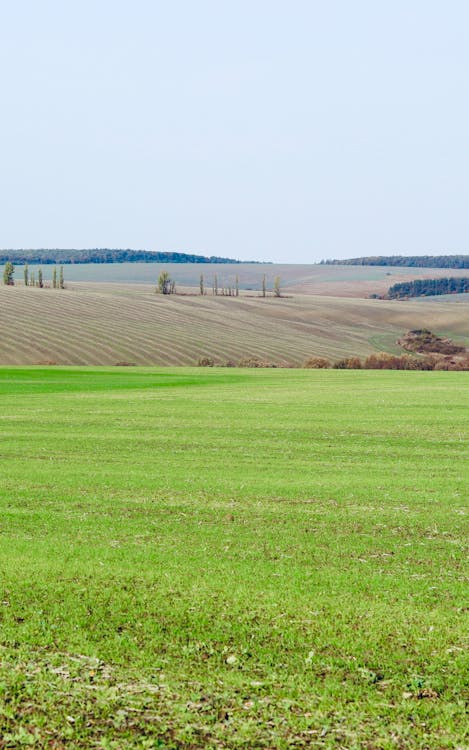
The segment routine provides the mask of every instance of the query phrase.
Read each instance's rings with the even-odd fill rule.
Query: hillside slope
[[[66,283],[92,283],[147,284],[155,286],[160,272],[167,272],[176,283],[178,291],[190,286],[198,289],[202,272],[207,291],[211,289],[216,277],[219,288],[235,286],[237,276],[240,288],[249,291],[261,290],[264,275],[267,288],[272,289],[276,276],[280,278],[281,288],[285,293],[321,295],[339,297],[367,297],[374,294],[384,295],[392,284],[415,280],[448,277],[447,269],[417,268],[397,268],[373,266],[346,266],[295,264],[226,264],[167,263],[133,263],[78,263],[65,266],[64,271]],[[52,266],[43,266],[43,274],[46,281],[52,278]],[[16,266],[15,280],[21,284],[23,276],[23,268]],[[467,276],[465,269],[455,269],[450,276]],[[37,278],[39,267],[30,264],[29,269]]]
[[[143,365],[187,365],[196,363],[200,355],[210,355],[222,361],[255,355],[277,362],[283,361],[299,364],[309,355],[318,354],[332,359],[351,354],[363,356],[377,350],[399,351],[395,341],[408,329],[430,326],[436,332],[454,337],[462,343],[469,343],[469,304],[458,296],[436,302],[418,299],[404,302],[300,295],[281,299],[242,296],[235,298],[188,296],[162,297],[153,293],[152,288],[142,285],[77,285],[66,291],[16,287],[0,287],[0,312],[3,328],[0,350],[0,364],[33,364],[51,361],[60,364],[105,365],[127,362]]]

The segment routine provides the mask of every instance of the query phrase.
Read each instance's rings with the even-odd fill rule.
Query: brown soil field
[[[143,284],[91,283],[69,283],[65,290],[0,286],[0,309],[3,331],[0,347],[0,364],[13,365],[52,363],[67,365],[112,365],[125,362],[141,365],[194,365],[200,356],[211,356],[221,363],[253,355],[278,363],[300,364],[311,355],[323,356],[332,360],[351,355],[365,356],[375,351],[401,352],[395,341],[410,329],[425,327],[440,335],[449,336],[459,343],[469,345],[469,295],[394,301],[295,293],[292,286],[287,296],[277,299],[271,296],[264,299],[253,292],[243,292],[240,297],[203,296],[188,293],[172,296],[155,295],[153,286]]]

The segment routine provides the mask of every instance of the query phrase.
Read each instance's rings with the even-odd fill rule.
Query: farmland
[[[258,356],[274,362],[299,365],[310,355],[326,356],[332,360],[351,355],[365,356],[376,351],[399,352],[396,342],[408,329],[430,326],[436,333],[453,337],[461,343],[469,344],[468,295],[398,301],[365,299],[359,294],[369,269],[348,267],[347,274],[356,274],[355,281],[341,277],[342,268],[322,266],[329,275],[314,283],[317,293],[312,294],[287,288],[282,299],[261,298],[257,291],[241,290],[240,298],[191,294],[191,287],[180,287],[181,294],[165,297],[154,294],[154,286],[142,283],[68,282],[66,291],[0,286],[0,313],[4,329],[0,343],[0,364],[22,365],[52,362],[62,365],[113,365],[124,362],[140,365],[194,365],[201,356],[210,356],[223,363],[229,360],[237,362],[244,356]],[[337,294],[346,296],[331,296],[330,286],[333,282]],[[384,275],[384,269],[374,268],[370,272]],[[116,272],[115,264],[107,271]],[[153,274],[153,264],[146,264]]]
[[[220,286],[233,286],[238,275],[240,288],[249,291],[261,290],[262,276],[266,276],[267,284],[271,289],[276,276],[280,277],[283,289],[288,293],[323,295],[335,297],[365,297],[373,293],[384,294],[391,285],[415,279],[437,278],[468,275],[464,269],[431,268],[401,267],[315,265],[309,264],[254,264],[244,263],[233,265],[222,264],[166,263],[128,263],[68,265],[64,267],[66,279],[71,282],[91,282],[95,284],[143,284],[155,286],[160,271],[167,271],[180,288],[198,289],[200,274],[204,275],[206,286],[209,290],[216,274]],[[30,271],[37,275],[39,266],[30,265]],[[52,271],[51,266],[42,268],[50,278]],[[21,266],[17,266],[17,279],[21,278]]]
[[[467,519],[469,380],[468,373],[212,369],[31,368],[0,369],[2,407],[1,564],[0,717],[3,747],[74,748],[369,748],[436,749],[466,747],[467,653]]]

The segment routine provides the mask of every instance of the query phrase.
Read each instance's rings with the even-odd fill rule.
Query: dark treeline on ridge
[[[96,249],[9,249],[0,250],[0,263],[12,262],[18,264],[57,264],[112,263],[136,262],[159,263],[206,263],[237,264],[241,262],[234,259],[215,256],[210,257],[186,253],[149,251],[144,250],[94,248]]]
[[[343,265],[389,266],[413,267],[436,268],[469,268],[469,255],[413,256],[367,256],[342,260],[338,259],[324,260],[320,264]]]
[[[397,283],[390,287],[386,296],[390,299],[394,299],[421,296],[429,296],[449,294],[464,293],[469,292],[469,277],[449,277],[451,278],[431,279],[422,279],[405,282]]]

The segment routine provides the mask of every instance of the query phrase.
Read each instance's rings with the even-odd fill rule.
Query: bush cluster
[[[414,357],[407,354],[401,355],[397,355],[382,352],[369,355],[363,362],[358,357],[351,357],[340,360],[336,362],[331,366],[335,369],[370,369],[393,370],[419,370],[423,371],[440,370],[469,370],[469,357],[457,360],[450,358],[444,358],[429,355],[421,357]]]
[[[352,356],[353,357],[344,358],[337,361],[333,364],[333,369],[362,369],[362,362],[358,357]]]
[[[314,356],[307,359],[303,364],[303,368],[314,369],[326,369],[331,367],[330,361],[322,357],[314,357]]]
[[[237,362],[230,360],[216,362],[212,356],[200,356],[196,365],[203,367],[214,367],[212,366],[227,367],[254,368],[290,368],[294,365],[286,362],[279,362],[275,363],[255,356],[247,356],[242,358]]]
[[[464,346],[456,344],[450,339],[440,337],[433,333],[427,329],[416,329],[410,331],[397,341],[398,344],[408,351],[419,353],[435,353],[447,355],[464,354],[466,350]]]
[[[238,367],[245,368],[274,368],[278,367],[278,365],[269,361],[253,356],[249,356],[241,359],[238,363]]]
[[[383,352],[378,352],[370,355],[363,360],[355,356],[348,357],[332,362],[325,358],[312,356],[305,360],[302,367],[308,369],[361,369],[429,371],[433,370],[458,371],[469,371],[469,356],[459,359],[454,359],[450,357],[433,356],[429,355],[420,357],[413,356],[409,354],[395,355]],[[286,362],[275,363],[251,356],[242,358],[238,363],[231,360],[224,362],[216,362],[211,356],[201,356],[198,361],[198,366],[207,367],[219,366],[224,367],[257,368],[290,368],[295,366]]]
[[[200,356],[198,360],[198,366],[203,367],[211,367],[215,366],[215,362],[213,358],[209,356]]]

